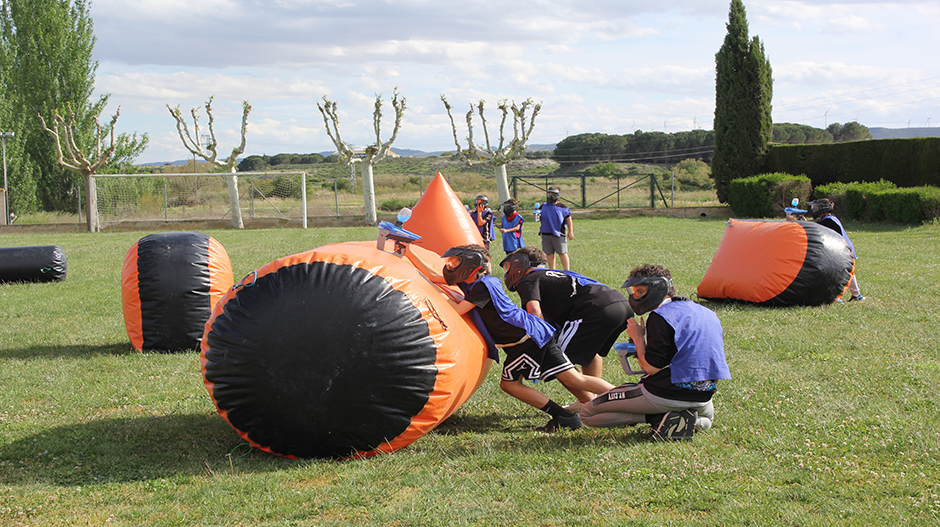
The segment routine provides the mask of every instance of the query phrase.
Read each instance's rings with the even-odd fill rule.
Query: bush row
[[[796,176],[779,172],[732,180],[729,193],[729,204],[737,216],[758,218],[781,217],[793,198],[799,198],[802,207],[811,199],[828,198],[832,200],[838,216],[860,221],[887,221],[899,223],[917,224],[940,217],[940,188],[929,186],[897,188],[895,184],[888,181],[833,183],[812,188],[810,178],[804,175]]]

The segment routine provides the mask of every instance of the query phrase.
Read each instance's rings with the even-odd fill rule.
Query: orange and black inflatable
[[[176,352],[197,349],[203,334],[205,323],[217,303],[234,282],[229,258],[223,246],[214,238],[198,232],[154,233],[140,239],[127,252],[122,271],[122,302],[125,325],[132,347],[138,351]]]
[[[714,258],[697,289],[698,297],[714,300],[737,300],[764,306],[812,306],[832,303],[845,292],[854,270],[854,258],[851,250],[843,238],[832,230],[812,222],[800,221],[755,221],[731,219],[727,223],[726,229]]]
[[[221,416],[250,444],[265,451],[292,458],[335,458],[366,457],[403,448],[439,425],[473,394],[484,378],[490,363],[484,341],[472,323],[454,310],[438,289],[406,259],[393,252],[391,240],[384,251],[376,248],[376,241],[331,244],[272,262],[245,276],[219,303],[205,327],[201,357],[205,385]],[[410,221],[407,228],[419,234],[448,223],[449,219],[443,212],[424,216],[435,218],[432,224]],[[413,245],[407,250],[419,253],[426,262],[443,262],[439,254]],[[474,231],[460,236],[452,229],[445,242],[457,245],[471,242]],[[414,206],[417,215],[431,200]]]
[[[12,247],[0,248],[0,282],[45,282],[62,281],[66,279],[67,271],[67,263],[64,251],[56,245],[42,246]]]

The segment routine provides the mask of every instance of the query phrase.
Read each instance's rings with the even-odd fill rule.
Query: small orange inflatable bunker
[[[223,297],[205,326],[201,357],[205,385],[221,416],[251,445],[271,453],[292,458],[322,457],[339,458],[370,456],[403,448],[439,425],[478,389],[490,364],[484,340],[470,321],[455,312],[440,291],[387,241],[384,252],[372,241],[333,244],[277,260],[252,272]],[[427,204],[441,201],[426,195],[416,206],[408,228],[419,234],[445,227],[452,219],[445,209],[428,213]],[[407,250],[419,253],[426,262],[444,262],[438,254],[413,245]],[[451,229],[446,242],[455,245],[473,242],[474,229],[458,238]],[[441,177],[436,191],[429,187],[428,193],[449,190]],[[429,225],[414,220],[415,216],[434,219]]]
[[[122,271],[122,303],[125,326],[132,346],[137,351],[176,352],[197,349],[203,334],[204,326],[217,303],[234,282],[230,260],[223,246],[214,238],[198,232],[170,232],[153,234],[139,240],[127,252]]]
[[[726,230],[711,264],[697,289],[698,297],[715,300],[739,300],[765,306],[821,305],[834,302],[846,289],[854,269],[854,258],[851,250],[843,238],[832,230],[813,222],[799,221],[755,221],[731,219],[727,222]]]

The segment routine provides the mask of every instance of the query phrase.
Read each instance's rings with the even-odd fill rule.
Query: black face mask
[[[553,204],[557,202],[558,201],[560,197],[560,193],[556,192],[548,192],[546,197],[547,201]]]
[[[508,261],[509,265],[504,278],[505,284],[510,291],[515,291],[518,284],[531,266],[529,258],[525,254],[517,253],[512,253],[505,258],[499,265],[504,266]]]
[[[449,267],[445,265],[442,271],[442,275],[448,285],[455,285],[466,280],[483,267],[484,259],[482,253],[451,248],[442,255],[445,259],[456,255],[460,259],[460,263],[455,267]]]
[[[671,280],[661,276],[642,276],[628,279],[620,288],[625,288],[642,285],[647,287],[647,293],[638,299],[628,292],[627,296],[629,304],[637,316],[642,315],[657,308],[663,301],[668,294],[672,287]]]
[[[502,210],[503,210],[504,215],[509,216],[513,215],[517,210],[517,206],[513,205],[508,205],[508,204],[503,206]]]

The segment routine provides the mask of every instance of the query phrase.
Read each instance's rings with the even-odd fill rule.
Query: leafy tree
[[[253,155],[245,158],[237,165],[237,170],[240,172],[248,172],[263,171],[268,167],[268,163],[261,156]]]
[[[836,142],[843,142],[867,140],[872,139],[872,135],[867,127],[854,121],[845,124],[844,126],[839,123],[834,123],[828,126],[827,130],[833,137]]]
[[[732,180],[757,174],[772,134],[771,104],[772,96],[772,72],[759,37],[749,38],[745,9],[741,0],[732,0],[724,43],[716,55],[716,104],[714,124],[715,138],[715,149],[712,164],[712,174],[720,202],[727,202],[730,185]]]
[[[98,63],[91,59],[94,45],[93,25],[86,0],[2,0],[0,7],[0,86],[0,126],[3,130],[16,132],[15,140],[8,142],[8,167],[11,208],[25,212],[39,210],[73,210],[76,198],[72,189],[82,186],[82,175],[58,166],[56,146],[41,126],[37,115],[74,115],[73,138],[79,151],[88,152],[93,149],[96,136],[96,120],[106,105],[108,95],[93,100],[94,78]],[[146,147],[146,138],[121,134],[116,139],[116,150],[134,157]]]

